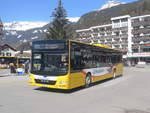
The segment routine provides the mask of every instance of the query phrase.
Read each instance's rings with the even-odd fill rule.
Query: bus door
[[[85,77],[82,72],[82,66],[83,68],[82,63],[82,55],[80,49],[72,49],[71,52],[71,57],[70,62],[71,62],[70,66],[71,70],[69,71],[71,71],[70,76],[71,87],[74,87],[84,85],[84,81]]]

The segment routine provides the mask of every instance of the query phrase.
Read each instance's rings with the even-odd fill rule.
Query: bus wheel
[[[90,87],[91,83],[91,75],[92,74],[88,73],[85,79],[85,86],[86,88]]]
[[[114,70],[113,75],[114,80],[116,77],[116,72]]]

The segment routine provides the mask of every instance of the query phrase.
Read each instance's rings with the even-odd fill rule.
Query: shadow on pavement
[[[136,109],[132,109],[130,110],[124,110],[125,113],[150,113],[150,112],[145,111]]]
[[[7,77],[12,75],[0,75],[0,77]]]
[[[80,87],[68,90],[56,89],[44,87],[35,88],[34,90],[43,91],[51,92],[60,93],[68,94],[76,92],[81,90],[88,89],[83,86]],[[99,84],[102,84],[109,81],[113,79],[114,78],[111,78],[107,79],[90,84],[92,85],[88,88],[93,87]],[[117,76],[115,79],[119,78],[120,77],[122,76]]]
[[[55,89],[43,87],[40,87],[33,90],[44,91],[58,93],[60,93],[69,94],[80,90],[84,88],[82,87],[80,87],[69,90]]]

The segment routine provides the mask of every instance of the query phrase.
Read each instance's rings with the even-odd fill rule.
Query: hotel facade
[[[93,26],[87,29],[84,29],[76,30],[77,36],[77,40],[83,41],[89,43],[99,43],[107,45],[115,49],[118,49],[124,52],[125,53],[123,57],[127,59],[133,64],[137,64],[137,62],[142,61],[149,63],[150,63],[150,15],[144,15],[140,16],[132,17],[129,15],[123,15],[125,16],[120,16],[111,18],[111,23],[103,25],[95,26]]]

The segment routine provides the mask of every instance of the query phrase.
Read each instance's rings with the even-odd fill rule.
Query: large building
[[[95,26],[91,27],[87,29],[76,30],[78,38],[78,40],[79,40],[90,43],[99,43],[107,45],[113,48],[122,50],[125,53],[124,58],[127,58],[131,60],[131,63],[136,63],[139,61],[145,61],[150,63],[150,15],[147,15],[132,17],[129,15],[125,15],[123,16],[115,17],[111,18],[111,23],[103,25]]]

